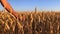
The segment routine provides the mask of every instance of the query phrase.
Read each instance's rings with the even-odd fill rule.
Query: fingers
[[[14,11],[11,13],[17,18],[18,18],[18,14]]]

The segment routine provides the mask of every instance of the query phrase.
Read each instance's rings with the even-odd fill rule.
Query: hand
[[[18,18],[18,14],[15,12],[11,6],[7,1],[8,0],[0,0],[0,1],[2,5],[7,11],[11,13],[17,18]]]

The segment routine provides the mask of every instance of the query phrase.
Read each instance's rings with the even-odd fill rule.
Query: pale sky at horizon
[[[60,10],[60,0],[8,0],[9,4],[10,3],[14,10],[33,10],[37,5],[38,9],[42,9],[51,10]],[[3,8],[0,3],[0,10],[3,10]]]

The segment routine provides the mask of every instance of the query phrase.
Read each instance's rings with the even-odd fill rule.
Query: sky
[[[36,7],[40,10],[44,9],[47,10],[60,10],[60,0],[7,0],[11,5],[14,10],[32,10]],[[0,10],[3,10],[4,9],[0,3]]]

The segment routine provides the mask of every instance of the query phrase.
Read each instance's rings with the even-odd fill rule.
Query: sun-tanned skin
[[[16,18],[18,18],[18,14],[15,12],[11,6],[7,1],[8,0],[0,0],[1,5],[9,12],[13,14]]]

